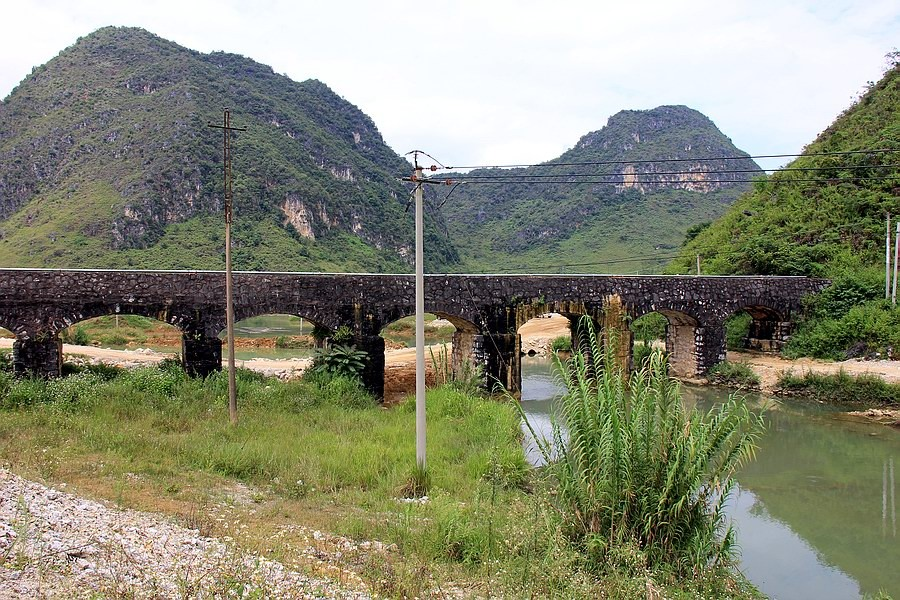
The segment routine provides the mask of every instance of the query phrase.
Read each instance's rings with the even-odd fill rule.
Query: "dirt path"
[[[726,358],[730,361],[746,363],[760,376],[762,391],[771,393],[777,386],[777,381],[782,373],[791,371],[798,376],[802,376],[808,372],[824,374],[833,374],[842,371],[855,376],[866,374],[877,376],[890,383],[900,383],[900,361],[890,361],[886,360],[872,361],[851,360],[832,362],[808,358],[789,360],[776,355],[748,352],[729,351]]]

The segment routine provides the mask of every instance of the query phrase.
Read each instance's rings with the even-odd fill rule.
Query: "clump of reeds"
[[[679,383],[668,376],[664,356],[656,351],[640,370],[627,377],[597,335],[591,321],[583,322],[584,340],[572,358],[556,362],[567,388],[550,438],[538,442],[556,488],[551,496],[565,536],[585,554],[589,566],[595,570],[665,569],[686,576],[696,576],[709,567],[728,564],[732,558],[734,534],[722,511],[733,485],[732,475],[743,460],[751,459],[762,428],[762,420],[734,398],[705,414],[683,408]]]

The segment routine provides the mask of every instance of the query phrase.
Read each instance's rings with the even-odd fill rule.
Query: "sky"
[[[887,64],[884,55],[900,46],[900,3],[896,0],[820,0],[574,1],[489,0],[449,2],[258,0],[251,1],[165,0],[6,0],[0,38],[0,97],[4,98],[34,67],[47,62],[80,37],[106,25],[138,26],[201,53],[222,50],[247,56],[297,80],[318,79],[373,118],[388,145],[401,155],[419,148],[446,165],[527,164],[551,160],[575,145],[581,136],[604,126],[610,116],[623,109],[647,109],[666,104],[683,104],[705,113],[739,148],[753,155],[798,153],[865,89],[867,82],[878,81]],[[769,169],[785,160],[758,161]]]

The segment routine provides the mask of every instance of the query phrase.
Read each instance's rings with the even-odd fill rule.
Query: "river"
[[[881,425],[840,420],[837,408],[801,401],[768,399],[771,404],[767,414],[768,427],[755,458],[736,475],[738,484],[727,509],[736,527],[741,570],[765,595],[782,600],[801,599],[853,599],[882,590],[900,599],[900,542],[897,519],[897,482],[900,477],[900,431]],[[522,407],[538,432],[549,432],[553,399],[561,392],[547,358],[523,357]],[[705,409],[725,399],[729,393],[721,389],[684,386],[683,399]],[[756,408],[768,400],[758,395],[748,395],[744,400]],[[537,463],[541,456],[525,441],[529,459]]]

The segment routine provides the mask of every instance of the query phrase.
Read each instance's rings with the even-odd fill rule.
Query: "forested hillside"
[[[444,207],[453,239],[462,255],[462,269],[515,271],[658,272],[682,242],[689,228],[720,216],[748,185],[752,177],[761,173],[758,166],[730,142],[705,115],[684,106],[663,106],[647,111],[622,111],[611,117],[605,127],[582,137],[573,148],[554,160],[530,168],[477,170],[456,178],[470,182],[455,188]],[[443,187],[436,194],[447,193]]]
[[[0,104],[0,257],[3,266],[68,267],[222,268],[224,247],[222,216],[222,133],[207,123],[221,123],[223,106],[231,108],[233,125],[248,129],[233,136],[235,268],[261,270],[408,270],[413,258],[413,215],[404,213],[408,192],[395,178],[409,173],[409,164],[387,146],[370,118],[319,81],[295,82],[248,58],[226,53],[199,54],[140,29],[107,27],[85,37],[33,72]],[[427,265],[438,271],[458,261],[437,211],[427,219]]]

